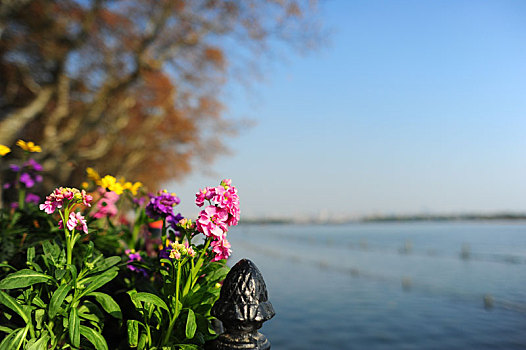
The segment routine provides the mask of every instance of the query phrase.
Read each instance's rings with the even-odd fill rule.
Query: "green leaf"
[[[53,265],[57,265],[58,259],[59,261],[60,252],[60,248],[54,243],[49,242],[51,241],[45,241],[42,243],[43,251],[44,253],[47,258],[50,259],[53,264]]]
[[[64,269],[56,269],[55,272],[55,279],[57,280],[61,280],[64,276],[66,274],[66,270]]]
[[[126,293],[129,295],[132,302],[137,310],[141,309],[142,307],[142,305],[140,301],[134,299],[134,297],[137,293],[138,292],[134,289],[135,290],[130,290]]]
[[[188,309],[188,314],[186,324],[185,334],[188,339],[192,339],[194,337],[197,327],[196,322],[195,315],[192,309]]]
[[[138,348],[140,350],[146,349],[146,347],[148,344],[148,338],[146,334],[144,333],[142,333],[139,339]]]
[[[119,306],[114,300],[112,297],[107,294],[98,292],[93,292],[87,295],[90,296],[94,296],[97,302],[101,305],[103,309],[113,317],[117,318],[118,319],[122,319],[122,314],[121,310]]]
[[[70,311],[69,320],[69,337],[71,342],[73,346],[78,348],[80,345],[80,319],[78,315],[78,310],[76,307],[72,307]]]
[[[47,332],[43,332],[39,339],[28,348],[27,350],[43,350],[48,349],[48,343],[50,339],[50,337]]]
[[[44,309],[37,309],[35,312],[36,329],[40,330],[41,328],[42,330],[42,324],[44,319],[45,311]]]
[[[88,300],[84,301],[83,305],[78,308],[78,311],[79,317],[95,322],[97,324],[102,324],[105,317],[101,310],[99,309],[98,305]]]
[[[171,265],[173,264],[172,260],[171,260],[164,258],[162,259],[160,259],[159,262],[162,263],[166,264]]]
[[[176,344],[176,347],[178,347],[182,350],[198,350],[199,348],[199,346],[192,344]]]
[[[35,247],[29,247],[27,250],[27,262],[33,262],[33,261],[35,257]]]
[[[49,318],[52,319],[54,318],[57,312],[61,306],[65,298],[71,289],[71,285],[63,284],[54,292],[51,298],[48,311],[49,311]]]
[[[105,259],[103,263],[98,266],[97,266],[91,271],[90,271],[88,275],[92,275],[106,270],[119,263],[122,262],[122,258],[118,256],[113,256]]]
[[[197,313],[199,314],[208,315],[213,305],[213,304],[208,303],[204,303],[196,306],[193,306],[193,310]]]
[[[107,283],[115,278],[118,274],[118,267],[114,267],[110,269],[99,275],[91,276],[84,280],[78,282],[85,284],[89,282],[89,284],[78,296],[77,300],[101,287]]]
[[[8,268],[16,271],[16,268],[12,267],[12,266],[5,263],[0,263],[0,268]]]
[[[4,332],[9,334],[10,333],[14,330],[8,327],[2,326],[0,326],[0,332]]]
[[[72,264],[70,264],[66,266],[66,270],[69,270],[71,273],[73,285],[75,283],[77,279],[78,273],[76,266]]]
[[[138,325],[139,327],[139,321],[135,320],[128,320],[127,322],[128,342],[131,348],[132,347],[138,347],[139,331]]]
[[[0,283],[0,289],[7,289],[24,288],[32,285],[38,283],[54,280],[53,277],[47,275],[33,270],[28,269],[24,269],[11,274],[10,274],[3,279]]]
[[[42,308],[46,308],[46,304],[44,302],[40,297],[36,296],[35,296],[32,301],[32,304],[36,305],[38,307]]]
[[[29,325],[25,326],[27,327],[17,329],[7,336],[0,344],[0,350],[19,350],[22,345],[26,337],[29,327]]]
[[[164,309],[169,312],[169,310],[166,304],[161,298],[156,295],[149,293],[145,292],[141,292],[133,295],[132,298],[136,301],[140,301],[153,304],[154,305],[163,309]]]
[[[87,285],[85,289],[78,295],[77,300],[90,293],[98,289],[116,277],[119,273],[119,269],[116,267],[112,267],[112,268],[98,275],[91,276],[78,281],[77,284],[80,285]]]
[[[0,291],[0,303],[1,303],[9,308],[19,315],[26,323],[30,323],[30,311],[29,307],[25,305],[21,305],[17,300],[10,296],[6,293],[2,291]]]
[[[220,281],[224,279],[228,273],[230,269],[226,266],[222,266],[218,267],[214,267],[214,270],[206,274],[204,278],[206,281],[215,283]]]
[[[92,343],[96,350],[108,350],[108,347],[103,335],[90,328],[86,326],[82,325],[80,327],[80,332],[88,341]]]

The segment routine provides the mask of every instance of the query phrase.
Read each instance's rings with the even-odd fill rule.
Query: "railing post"
[[[225,279],[218,299],[211,310],[211,315],[222,321],[225,331],[216,339],[205,344],[205,350],[227,350],[244,349],[265,350],[270,349],[270,343],[265,336],[257,331],[264,322],[276,315],[272,305],[268,300],[266,285],[260,272],[253,262],[247,259],[242,259],[232,267]]]

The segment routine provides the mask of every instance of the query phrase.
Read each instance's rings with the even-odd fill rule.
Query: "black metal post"
[[[232,267],[225,279],[218,299],[211,310],[212,315],[222,321],[225,331],[216,339],[205,344],[205,350],[227,350],[244,349],[265,350],[270,349],[270,343],[265,336],[257,331],[264,322],[272,318],[276,314],[271,304],[268,300],[266,285],[260,272],[253,262],[247,259],[242,259]]]

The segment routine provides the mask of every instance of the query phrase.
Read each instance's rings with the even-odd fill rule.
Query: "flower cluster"
[[[130,191],[134,196],[138,194],[138,189],[143,186],[141,182],[136,182],[134,183],[127,181],[123,178],[117,180],[114,176],[108,175],[101,177],[97,171],[92,168],[88,167],[86,171],[88,178],[94,182],[95,184],[108,190],[116,193],[120,195],[126,190]]]
[[[70,212],[68,220],[66,224],[66,227],[71,231],[75,230],[82,231],[87,234],[88,233],[88,229],[86,221],[84,217],[78,212]],[[60,220],[59,223],[59,228],[63,229],[64,225],[62,220]]]
[[[183,217],[179,214],[175,215],[173,209],[177,205],[180,203],[180,199],[173,193],[169,193],[165,190],[157,192],[157,195],[150,195],[150,199],[145,209],[146,215],[151,218],[155,220],[164,219],[172,226],[179,222]]]
[[[195,252],[193,248],[189,245],[187,241],[186,241],[182,244],[176,241],[176,242],[171,243],[171,247],[170,251],[169,258],[177,260],[181,259],[183,257],[188,256],[193,257],[195,256]]]
[[[52,214],[57,208],[61,208],[69,204],[83,204],[90,208],[93,197],[85,192],[85,190],[81,191],[75,188],[69,188],[59,187],[54,190],[49,196],[46,196],[45,204],[40,204],[40,210],[44,210],[48,214]]]
[[[44,169],[39,163],[32,159],[30,159],[21,166],[14,164],[9,164],[9,169],[13,172],[19,174],[18,178],[18,182],[26,188],[31,188],[37,183],[39,183],[43,181],[42,175],[38,174]],[[16,181],[4,183],[4,190],[16,186]]]
[[[216,254],[212,260],[213,261],[218,261],[223,259],[227,259],[230,256],[231,252],[231,245],[225,238],[220,240],[214,241],[211,244],[212,251]]]
[[[240,216],[239,199],[236,188],[232,186],[230,179],[224,179],[218,187],[208,187],[199,191],[196,195],[196,204],[200,207],[204,205],[205,200],[209,202],[209,206],[202,210],[196,223],[197,230],[206,236],[213,239],[211,246],[216,254],[213,261],[216,261],[228,258],[231,252],[230,247],[230,243],[226,240],[226,236],[229,226],[233,226],[238,224]]]

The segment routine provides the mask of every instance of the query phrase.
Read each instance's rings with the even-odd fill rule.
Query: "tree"
[[[142,181],[153,188],[166,180],[183,176],[191,170],[192,161],[196,159],[210,160],[225,150],[222,137],[235,133],[237,125],[223,119],[224,108],[220,98],[221,88],[235,65],[240,62],[255,62],[274,40],[279,39],[298,48],[306,48],[315,36],[314,19],[315,2],[287,0],[162,0],[150,1],[128,0],[5,0],[0,3],[0,144],[11,145],[19,138],[34,141],[42,146],[41,160],[56,184],[79,185],[86,167],[93,166],[99,171]]]

